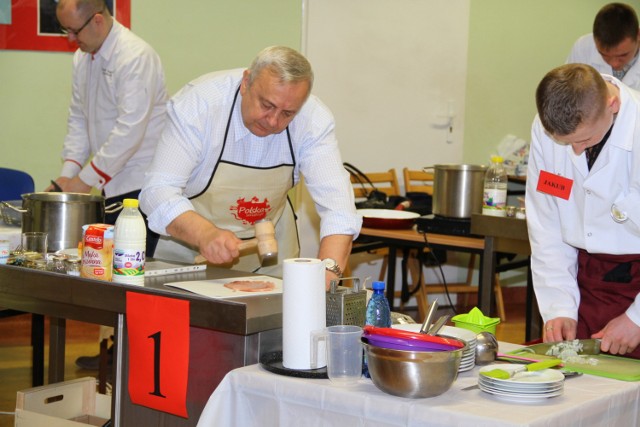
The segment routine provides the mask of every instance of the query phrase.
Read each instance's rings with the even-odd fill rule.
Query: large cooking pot
[[[444,217],[453,218],[470,218],[473,213],[482,213],[483,193],[484,178],[487,167],[482,165],[456,164],[441,164],[426,169],[434,169],[433,214]]]
[[[77,247],[78,243],[82,238],[82,226],[86,224],[103,223],[105,219],[105,213],[112,213],[118,211],[122,207],[121,203],[116,203],[105,208],[105,200],[104,196],[76,193],[44,192],[22,194],[22,209],[5,202],[2,203],[14,210],[22,213],[22,232],[35,231],[48,233],[48,251],[50,252]]]

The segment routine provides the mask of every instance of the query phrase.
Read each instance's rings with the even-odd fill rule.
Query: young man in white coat
[[[602,75],[593,68],[583,64],[567,64],[550,71],[542,80],[536,91],[538,114],[534,121],[526,190],[527,221],[532,251],[531,264],[534,287],[540,311],[545,323],[543,336],[544,342],[591,338],[602,338],[602,351],[640,359],[640,209],[640,100],[637,93],[612,76]]]
[[[636,13],[633,8],[626,4],[620,3],[610,3],[601,8],[595,18],[593,25],[593,33],[582,36],[575,43],[568,58],[566,63],[583,63],[591,66],[601,73],[613,75],[627,85],[640,91],[640,65],[638,61],[638,53],[640,45],[640,35],[638,19]]]

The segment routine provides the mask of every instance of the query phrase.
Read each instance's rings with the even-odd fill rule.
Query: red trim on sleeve
[[[91,165],[92,167],[98,175],[100,175],[104,181],[104,184],[108,183],[112,178],[108,175],[96,167],[92,160]]]
[[[63,160],[66,162],[70,162],[74,163],[80,167],[81,169],[82,167],[82,165],[76,161],[71,159],[67,159]]]

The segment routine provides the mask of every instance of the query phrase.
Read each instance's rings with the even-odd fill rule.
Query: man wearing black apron
[[[536,94],[538,113],[533,125],[526,194],[527,221],[532,251],[531,263],[534,287],[541,314],[545,322],[543,339],[547,342],[601,337],[603,351],[640,359],[640,220],[640,101],[638,93],[631,90],[614,77],[600,74],[590,66],[579,64],[568,64],[550,71],[539,84]]]
[[[195,256],[201,254],[211,263],[240,270],[280,275],[283,260],[300,255],[294,214],[287,197],[288,191],[297,184],[302,174],[321,218],[321,240],[318,258],[328,259],[328,279],[339,276],[348,259],[352,241],[359,233],[361,220],[355,211],[353,194],[348,175],[343,167],[334,133],[333,117],[324,104],[310,94],[313,76],[309,62],[295,50],[284,47],[272,47],[261,51],[248,70],[233,70],[207,74],[185,86],[168,104],[169,118],[151,166],[147,173],[140,198],[142,209],[149,214],[149,226],[162,235],[155,253],[156,258],[193,262]],[[242,240],[253,237],[255,221],[268,218],[275,224],[278,253],[277,263],[262,268],[256,252],[239,252],[238,247]]]

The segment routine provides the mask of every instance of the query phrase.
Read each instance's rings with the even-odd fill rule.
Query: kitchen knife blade
[[[519,354],[523,352],[530,352],[534,354],[538,354],[545,355],[554,345],[558,345],[562,343],[571,343],[575,341],[582,345],[582,350],[577,354],[584,355],[595,355],[600,354],[601,339],[580,339],[582,340],[550,342],[536,344],[519,349],[513,353]]]

